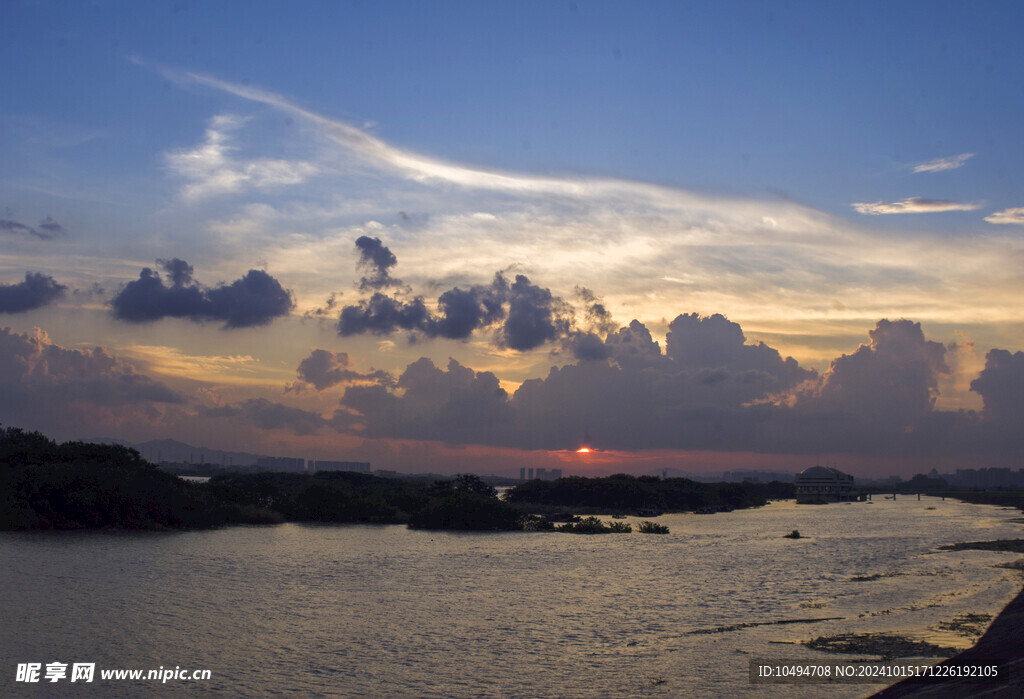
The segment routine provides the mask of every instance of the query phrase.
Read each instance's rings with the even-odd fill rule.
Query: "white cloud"
[[[621,207],[642,208],[648,205],[668,207],[698,215],[721,215],[734,211],[745,218],[753,217],[763,225],[767,225],[766,216],[780,225],[787,221],[792,222],[794,212],[802,215],[809,232],[819,224],[806,220],[818,214],[811,209],[787,202],[777,204],[726,196],[703,196],[684,190],[641,182],[606,178],[547,177],[471,167],[425,156],[393,146],[356,127],[309,111],[276,94],[248,86],[238,85],[196,73],[179,74],[165,71],[170,78],[195,82],[253,101],[273,107],[308,121],[321,129],[324,136],[365,162],[416,182],[454,184],[470,189],[516,194],[561,197],[568,201],[601,201]]]
[[[236,193],[248,186],[263,189],[299,184],[318,172],[317,166],[309,162],[272,159],[236,160],[231,153],[239,149],[231,144],[230,134],[241,127],[247,120],[232,115],[222,114],[212,118],[207,129],[204,143],[192,150],[172,153],[166,156],[169,166],[188,181],[182,191],[182,198],[192,201],[218,195]]]
[[[1024,207],[1008,208],[985,217],[985,221],[995,224],[1011,224],[1024,225]]]
[[[994,234],[973,238],[968,246],[955,237],[914,230],[897,237],[837,218],[790,200],[718,195],[619,179],[546,176],[493,170],[444,161],[395,147],[364,130],[306,110],[280,95],[199,75],[178,73],[174,79],[205,86],[279,110],[310,127],[312,160],[321,168],[318,176],[300,189],[269,193],[243,183],[256,196],[225,201],[225,208],[205,220],[221,258],[244,257],[257,251],[294,290],[300,311],[315,309],[334,293],[346,305],[358,300],[355,239],[363,234],[381,238],[399,258],[395,273],[415,292],[436,298],[435,292],[454,286],[489,282],[495,271],[512,269],[567,299],[577,284],[595,290],[618,322],[641,319],[656,333],[664,330],[664,318],[683,312],[721,313],[767,331],[782,324],[845,341],[847,336],[882,317],[909,317],[926,322],[957,323],[1024,318],[1024,301],[1016,291],[1019,265],[1024,263],[1024,241]],[[857,204],[858,210],[872,214],[972,210],[982,205],[912,198],[902,202]],[[449,353],[477,368],[487,363],[479,347],[435,340],[415,347],[442,362]],[[546,357],[522,357],[523,371],[503,365],[501,379],[526,379],[546,370]],[[324,347],[334,331],[330,322],[323,324]],[[405,341],[396,338],[395,352],[407,352]],[[226,160],[239,158],[229,149]]]
[[[955,169],[964,165],[968,159],[974,156],[974,153],[964,153],[959,155],[943,158],[939,158],[915,165],[912,169],[913,173],[938,172]]]
[[[929,199],[918,197],[912,197],[901,201],[893,202],[855,203],[851,205],[860,213],[872,215],[918,213],[931,213],[955,211],[969,211],[977,209],[980,205],[976,203],[961,203],[950,201]]]

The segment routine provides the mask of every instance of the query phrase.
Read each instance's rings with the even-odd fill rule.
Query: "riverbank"
[[[971,696],[976,697],[1017,697],[1024,694],[1024,633],[1024,588],[998,615],[974,646],[937,665],[938,671],[956,675],[960,668],[983,666],[997,665],[999,674],[996,679],[982,682],[970,677],[956,677],[943,680],[912,678],[902,681],[874,695],[881,699],[892,699],[898,697],[925,697],[934,698]],[[1024,539],[983,542],[970,542],[940,547],[949,550],[988,550],[1024,552]],[[1012,501],[1000,500],[999,504],[1010,505],[1021,509],[1022,501],[1018,497]],[[1004,566],[1020,570],[1022,559]]]
[[[68,530],[91,529],[162,530],[202,529],[235,524],[276,524],[286,522],[401,524],[420,529],[474,531],[553,530],[549,522],[531,515],[586,510],[654,516],[671,511],[720,512],[764,506],[772,498],[792,496],[792,484],[700,483],[682,478],[666,479],[621,474],[602,478],[569,477],[551,481],[533,480],[516,484],[501,499],[496,489],[474,474],[462,474],[450,479],[392,478],[347,471],[220,473],[202,483],[188,482],[143,460],[137,452],[123,446],[75,442],[57,443],[42,434],[4,427],[0,431],[0,530]]]
[[[894,699],[898,697],[921,697],[936,698],[973,696],[971,697],[1020,697],[1024,691],[1024,634],[1020,633],[1024,626],[1024,589],[1001,612],[974,646],[937,665],[941,672],[946,671],[957,672],[952,668],[997,665],[999,674],[996,680],[980,682],[970,677],[938,680],[933,679],[909,678],[874,695],[878,699]]]

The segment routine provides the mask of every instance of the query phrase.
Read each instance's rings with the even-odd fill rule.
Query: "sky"
[[[177,439],[197,446],[305,458],[370,461],[381,470],[518,474],[520,467],[560,468],[576,474],[753,468],[796,471],[822,463],[862,476],[1020,466],[1024,447],[1024,163],[1023,8],[1015,3],[887,2],[162,2],[9,0],[2,8],[0,116],[0,423],[44,432],[57,439]]]

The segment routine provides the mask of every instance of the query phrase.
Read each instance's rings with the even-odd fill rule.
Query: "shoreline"
[[[973,646],[940,663],[935,667],[950,667],[998,664],[1000,676],[996,680],[983,682],[970,678],[958,678],[938,681],[913,677],[903,680],[872,695],[872,699],[892,699],[898,697],[952,697],[975,696],[995,697],[1006,696],[1020,696],[1024,685],[1024,634],[1020,633],[1024,626],[1024,586],[996,617],[985,632]]]
[[[85,532],[88,541],[60,542],[62,533],[49,532],[38,540],[49,542],[41,556],[34,556],[33,546],[14,546],[11,560],[15,570],[52,572],[62,576],[68,564],[61,552],[86,552],[86,571],[94,567],[98,574],[83,573],[83,588],[89,580],[105,586],[111,584],[105,572],[113,562],[129,576],[115,576],[130,582],[136,570],[145,572],[148,579],[160,579],[163,589],[179,589],[181,582],[193,585],[199,600],[217,600],[216,590],[230,581],[261,580],[261,589],[272,592],[271,596],[256,595],[250,598],[254,604],[266,599],[278,604],[279,580],[289,579],[290,571],[297,568],[309,573],[299,591],[321,589],[323,579],[334,580],[345,599],[363,589],[359,582],[368,571],[393,570],[438,571],[434,580],[465,581],[471,591],[492,589],[510,591],[518,618],[544,619],[537,607],[537,600],[552,599],[545,595],[565,589],[561,575],[550,575],[544,571],[581,571],[578,578],[569,578],[584,583],[595,579],[585,566],[563,564],[561,560],[607,563],[620,560],[620,556],[607,554],[603,545],[563,545],[551,537],[501,537],[505,543],[483,536],[455,536],[440,538],[432,534],[409,532],[400,527],[358,525],[341,530],[333,527],[287,524],[269,529],[250,527],[227,527],[220,531],[198,532],[186,541],[176,541],[166,535],[158,535],[157,547],[150,542],[151,536],[140,537],[130,532],[127,541],[114,541],[105,536],[99,541]],[[747,612],[725,620],[715,613],[701,614],[699,619],[691,613],[674,611],[682,606],[679,587],[677,571],[663,565],[666,549],[658,545],[630,546],[617,537],[608,544],[645,562],[643,569],[655,571],[655,583],[643,588],[654,612],[639,618],[621,604],[621,594],[593,597],[594,609],[610,614],[593,614],[563,623],[558,618],[536,627],[536,633],[525,630],[521,635],[522,642],[551,657],[564,641],[558,629],[577,631],[569,646],[583,653],[592,652],[590,629],[608,641],[608,655],[602,653],[594,666],[610,694],[630,693],[622,682],[631,681],[636,692],[637,678],[660,678],[671,687],[659,689],[657,693],[684,694],[689,686],[701,686],[694,696],[710,696],[721,693],[724,683],[721,678],[727,675],[731,678],[741,654],[757,658],[765,647],[767,653],[789,654],[784,648],[765,646],[763,642],[782,638],[799,639],[817,635],[804,630],[839,630],[856,631],[862,625],[882,630],[869,618],[860,621],[856,611],[878,612],[878,620],[897,632],[907,632],[914,627],[905,622],[918,620],[918,614],[899,611],[900,617],[883,617],[884,607],[917,607],[922,595],[910,594],[897,600],[884,592],[890,584],[894,593],[904,589],[904,582],[914,582],[911,578],[888,579],[887,571],[929,574],[952,570],[957,574],[948,580],[924,578],[921,589],[945,605],[955,605],[956,612],[947,614],[944,609],[922,612],[929,617],[918,626],[924,627],[938,619],[947,620],[962,611],[986,612],[990,627],[1011,601],[1021,596],[1019,578],[988,565],[1018,558],[1014,556],[987,554],[940,554],[936,557],[909,555],[906,547],[885,545],[892,553],[881,562],[862,569],[861,565],[842,566],[842,573],[810,588],[777,598],[793,604],[794,616],[832,617],[828,605],[835,608],[835,624],[824,618],[814,621],[829,622],[827,627],[790,626],[790,633],[777,625],[731,633],[770,618],[775,623],[794,623],[779,616],[767,616],[754,607],[743,607]],[[684,540],[678,547],[679,570],[702,571],[715,586],[726,589],[708,595],[724,610],[734,609],[735,590],[755,589],[745,581],[776,580],[778,572],[754,565],[751,569],[759,573],[720,583],[715,575],[721,568],[721,551],[732,550],[741,553],[762,548],[761,540],[770,541],[772,560],[782,560],[773,552],[786,553],[786,560],[802,560],[829,545],[837,551],[862,551],[861,536],[878,537],[900,536],[901,530],[889,523],[924,523],[916,527],[927,533],[926,546],[916,547],[912,551],[928,552],[947,542],[979,537],[1016,536],[1021,528],[1014,524],[1000,525],[998,521],[1013,513],[996,513],[992,522],[975,511],[989,509],[966,507],[951,501],[948,512],[925,512],[929,503],[893,503],[857,509],[855,505],[829,508],[805,507],[788,501],[774,504],[760,512],[739,512],[717,518],[677,515],[661,521],[687,523],[674,534]],[[409,585],[402,583],[385,595],[370,591],[365,598],[357,597],[361,609],[382,610],[382,614],[370,613],[363,618],[388,618],[387,624],[366,628],[366,638],[375,638],[380,645],[401,649],[402,628],[416,617],[423,623],[431,617],[432,638],[442,639],[447,626],[434,615],[426,614],[403,602],[412,599],[418,590],[435,591],[443,588],[435,584]],[[23,590],[13,597],[12,616],[30,630],[38,624],[33,609],[40,601],[56,597],[41,583],[45,576],[25,578],[25,584],[16,586]],[[233,604],[218,612],[204,602],[203,611],[217,623],[200,625],[215,634],[226,625],[238,623],[238,628],[252,628],[247,618],[257,606]],[[318,656],[297,653],[295,657],[323,670],[323,676],[281,673],[286,682],[314,686],[320,680],[336,677],[317,662]],[[351,649],[353,659],[366,677],[383,674],[387,657],[372,658],[370,654],[359,654],[354,644]],[[837,696],[862,697],[885,688],[900,678],[894,677],[866,686],[832,687]],[[315,594],[291,595],[297,607],[283,607],[291,618],[316,618],[289,610],[323,609]],[[485,646],[489,637],[505,638],[505,630],[480,624],[466,638],[467,642]],[[609,580],[627,595],[633,590],[629,572],[637,569],[630,565],[601,580]],[[538,694],[574,693],[565,689],[576,684],[547,684],[545,679],[521,691]],[[479,677],[516,677],[529,668],[530,658],[506,660],[508,674],[489,675],[481,671]],[[467,609],[491,613],[493,595],[462,594],[458,598],[479,604]],[[836,591],[836,587],[851,576],[875,571],[881,573],[879,582],[848,583],[846,592]],[[578,660],[575,650],[552,665],[552,677],[569,672]],[[779,537],[795,525],[805,530],[822,537],[817,543],[814,536],[795,542]],[[234,673],[230,677],[245,677],[245,663],[225,660],[218,672]],[[344,630],[349,623],[355,624],[354,618],[339,604],[331,614],[338,620],[347,620],[329,626]],[[138,600],[126,593],[108,598],[129,600],[125,604],[131,607],[142,607],[141,602],[151,598],[145,589]],[[86,648],[97,628],[105,628],[102,623],[85,628],[78,644]],[[561,609],[583,598],[573,591],[563,599],[555,596],[556,608]],[[533,569],[517,564],[529,560],[554,561],[555,567]],[[75,594],[67,597],[66,609],[55,609],[62,617],[75,616]],[[200,572],[187,574],[177,562],[181,551],[190,551],[190,569]],[[341,648],[349,648],[349,637],[332,633],[323,636]],[[139,620],[140,628],[167,623],[164,614]],[[955,571],[959,566],[948,567],[942,559],[948,557],[968,562],[963,575]],[[831,558],[829,549],[806,570],[820,570]],[[480,693],[494,692],[496,686],[508,688],[516,680],[510,679],[499,685],[481,685]],[[982,635],[976,631],[972,638],[965,638],[958,647],[964,650]],[[759,688],[749,688],[745,683],[737,687],[737,694],[756,693]],[[318,577],[315,566],[327,561],[326,578]],[[945,594],[952,590],[974,590],[964,598]],[[843,536],[859,524],[864,531],[847,540]],[[180,609],[180,618],[191,616],[187,610],[198,608],[186,603]],[[715,545],[721,533],[727,535],[723,543],[735,548],[728,549]],[[540,596],[530,583],[545,579]],[[438,641],[434,658],[441,658],[445,644]],[[146,562],[143,568],[121,567],[126,562],[133,566],[135,561]],[[794,606],[801,601],[813,602],[823,601],[822,609],[811,604]],[[609,628],[609,618],[617,633],[610,637],[603,629]],[[317,625],[305,631],[311,637],[318,637]],[[46,639],[41,627],[32,634],[34,638]],[[992,581],[998,580],[998,596],[993,595]],[[494,653],[503,653],[503,641],[494,647]],[[434,685],[423,676],[427,694]],[[253,568],[248,565],[251,560],[267,561]],[[490,588],[481,580],[493,580],[498,587]],[[46,643],[37,639],[39,647],[50,653]],[[0,535],[0,543],[10,542],[12,537]],[[857,559],[871,560],[875,558],[858,553]],[[439,542],[424,547],[428,537]],[[236,660],[246,661],[246,653],[239,653]],[[32,567],[18,562],[36,560]],[[846,597],[853,599],[851,604],[839,603]],[[858,599],[863,593],[871,597],[862,602]],[[689,667],[708,669],[700,672],[690,671]],[[523,573],[509,571],[510,568],[526,569]],[[786,695],[785,688],[778,688],[779,696]],[[588,695],[584,688],[578,688],[581,696]],[[285,557],[269,555],[285,551]],[[289,627],[302,633],[305,627]],[[734,680],[741,683],[746,677],[741,675]],[[764,687],[765,692],[774,694],[773,688]],[[475,667],[468,657],[465,666]],[[194,632],[190,631],[181,638],[190,638]],[[706,586],[698,585],[693,590],[704,590]],[[236,617],[231,608],[243,613]],[[616,609],[626,609],[620,617]],[[939,658],[931,658],[928,663],[938,662]],[[179,640],[178,647],[189,648]],[[650,693],[645,684],[642,693]],[[792,570],[786,565],[779,571]],[[422,574],[408,577],[422,579]],[[767,610],[781,609],[774,605]],[[709,632],[725,634],[712,636]]]
[[[946,668],[998,664],[1000,674],[997,680],[981,681],[967,677],[937,681],[913,677],[905,679],[872,695],[872,699],[893,699],[899,697],[928,697],[932,698],[974,696],[985,697],[1020,696],[1024,691],[1024,626],[1024,583],[1021,589],[996,616],[982,636],[971,647],[935,665]],[[970,498],[958,498],[962,501],[1013,507],[1024,511],[1024,505],[1019,494],[999,494],[994,497],[987,493]],[[1017,546],[1003,547],[992,546],[990,550],[1010,550],[1020,552],[1019,542]],[[949,548],[958,547],[975,549],[982,548],[968,544],[949,544]]]

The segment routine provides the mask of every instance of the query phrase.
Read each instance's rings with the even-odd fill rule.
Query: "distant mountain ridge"
[[[262,455],[243,452],[226,451],[202,447],[198,447],[172,439],[153,440],[133,445],[145,459],[152,462],[205,463],[227,466],[245,466],[256,465],[258,460]]]
[[[144,459],[156,464],[162,462],[199,464],[204,463],[225,466],[254,466],[263,455],[241,452],[227,451],[203,447],[199,447],[172,439],[152,440],[140,443],[133,443],[111,438],[97,438],[84,440],[93,443],[120,444],[137,450]]]

